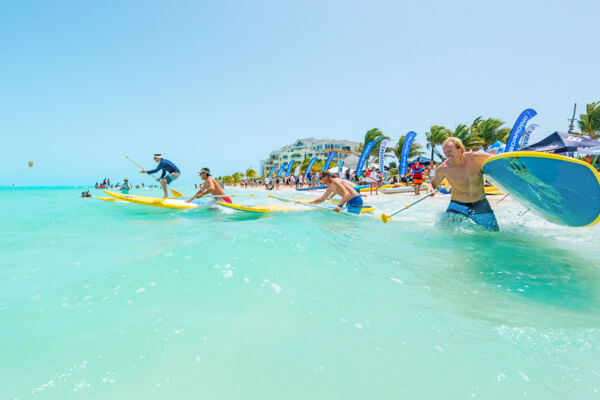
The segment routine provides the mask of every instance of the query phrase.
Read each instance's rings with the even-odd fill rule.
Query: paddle
[[[171,189],[171,191],[174,197],[178,198],[179,197],[183,197],[183,195],[179,192],[173,189]]]
[[[501,199],[496,202],[496,204],[500,203],[500,202],[510,195],[510,193],[507,194],[501,198]]]
[[[314,204],[311,203],[288,199],[275,196],[269,194],[269,198],[273,198],[281,201],[294,203],[302,205],[310,206],[311,207],[329,211],[333,210],[328,207],[321,206]],[[341,214],[348,214],[354,216],[359,216],[358,214],[348,213],[349,212],[345,212]]]
[[[404,208],[400,209],[393,213],[388,216],[386,214],[382,214],[381,217],[382,221],[385,223],[392,217],[397,214],[405,210],[422,201],[432,196],[442,188],[438,187],[435,191],[412,203],[405,206]]]
[[[142,170],[144,170],[144,169],[141,165],[134,161],[130,158],[127,155],[126,157],[127,159]],[[152,174],[147,174],[151,176],[158,181],[158,179],[156,179],[156,177]]]

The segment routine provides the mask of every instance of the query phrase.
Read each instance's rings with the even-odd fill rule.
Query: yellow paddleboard
[[[288,207],[278,206],[247,206],[236,204],[232,204],[224,202],[218,202],[218,204],[224,207],[236,210],[243,211],[259,213],[277,212],[290,211],[296,211],[296,209]]]
[[[380,188],[378,189],[386,188],[390,188],[406,186],[405,184],[386,184],[378,187]],[[364,188],[360,189],[360,192],[369,192],[371,189],[370,187],[366,187],[368,188]],[[374,188],[373,188],[374,191],[376,189]]]
[[[188,203],[182,200],[172,199],[166,199],[151,197],[125,194],[104,190],[105,193],[119,200],[123,200],[132,203],[143,205],[163,208],[176,209],[189,209],[196,208],[204,204],[192,203]]]
[[[500,189],[495,186],[491,185],[493,186],[486,186],[484,189],[486,195],[502,195],[504,194]]]
[[[377,209],[371,206],[363,206],[362,210],[361,208],[361,213],[367,213],[372,212],[376,210]],[[329,200],[324,202],[325,203],[336,203],[336,205],[340,202],[338,201],[333,201]],[[307,200],[303,201],[298,202],[301,204],[305,204],[311,202]],[[332,207],[327,206],[331,209],[335,208],[335,206],[330,206]],[[341,209],[343,210],[346,208],[345,207]]]

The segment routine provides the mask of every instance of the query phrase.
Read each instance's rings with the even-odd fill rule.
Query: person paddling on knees
[[[167,185],[169,184],[180,176],[180,170],[170,161],[163,158],[162,154],[154,154],[154,160],[159,163],[157,167],[151,171],[141,170],[140,173],[145,174],[152,174],[162,170],[161,176],[159,179],[155,179],[161,184],[164,194],[164,198],[168,198]]]
[[[337,194],[342,198],[334,210],[335,212],[339,212],[343,206],[347,204],[348,208],[347,211],[351,213],[360,214],[363,206],[363,200],[355,188],[355,185],[348,181],[339,178],[334,174],[327,171],[321,171],[320,176],[321,182],[328,186],[325,192],[321,197],[310,202],[312,204],[318,204],[331,198]]]
[[[211,176],[209,168],[202,168],[198,173],[204,181],[197,193],[191,198],[185,202],[191,202],[195,198],[200,198],[208,194],[212,195],[216,207],[216,201],[220,201],[232,204],[232,200],[227,196],[216,179]]]
[[[443,142],[443,150],[447,159],[436,169],[435,178],[428,183],[428,193],[435,194],[434,188],[440,185],[443,180],[447,179],[452,187],[450,203],[446,211],[446,217],[461,215],[467,217],[477,224],[491,231],[498,231],[499,227],[494,213],[485,196],[482,168],[483,164],[491,155],[481,152],[471,152],[465,153],[465,147],[459,138],[449,137]]]

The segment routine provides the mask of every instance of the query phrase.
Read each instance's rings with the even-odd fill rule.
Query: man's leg
[[[167,186],[167,182],[164,178],[160,180],[160,183],[162,187],[164,194],[164,198],[168,198]]]

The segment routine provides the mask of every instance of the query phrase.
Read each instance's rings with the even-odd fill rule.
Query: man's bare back
[[[318,204],[331,198],[337,194],[342,198],[334,211],[339,212],[344,205],[348,205],[348,211],[359,215],[362,207],[362,199],[356,190],[354,190],[354,186],[351,182],[338,178],[327,171],[321,171],[320,176],[322,182],[328,186],[324,194],[319,198],[310,202],[313,204]]]

